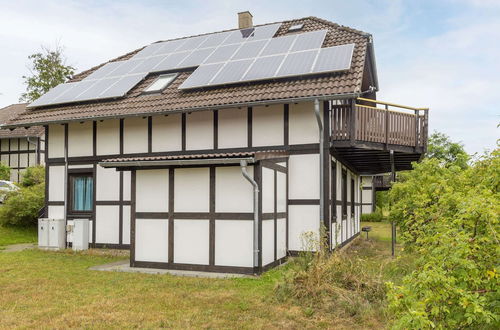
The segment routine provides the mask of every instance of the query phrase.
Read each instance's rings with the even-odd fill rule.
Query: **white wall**
[[[168,175],[169,171],[168,169],[157,169],[153,170],[138,170],[136,173],[136,212],[168,212],[168,203],[169,197],[168,193],[169,179]]]
[[[64,166],[49,166],[49,178],[48,201],[64,201],[65,197],[65,188],[64,184],[65,170]]]
[[[286,243],[286,220],[287,219],[283,218],[277,220],[277,258],[280,259],[286,256],[287,252]]]
[[[214,139],[213,134],[214,134],[213,123],[213,111],[197,111],[186,115],[186,150],[213,149],[214,145],[213,144]]]
[[[69,123],[68,126],[68,157],[87,156],[91,156],[93,153],[93,124],[90,120],[82,123],[77,122]]]
[[[209,168],[178,168],[174,170],[175,175],[174,182],[174,208],[175,212],[209,212]]]
[[[218,110],[218,146],[220,149],[225,148],[230,148],[247,147],[248,143],[248,120],[247,109],[245,108],[239,109],[236,108],[232,109]]]
[[[189,220],[183,219],[181,220],[174,220],[174,263],[197,264],[209,265],[209,220]]]
[[[96,205],[96,243],[119,244],[119,206],[113,205]]]
[[[297,104],[293,103],[289,105],[289,144],[296,144],[319,143],[319,131],[314,109],[314,104],[311,102],[302,102]]]
[[[49,158],[55,158],[64,157],[64,126],[59,124],[49,125],[49,129],[48,154]]]
[[[283,118],[284,106],[281,104],[276,105],[253,107],[252,132],[252,146],[262,146],[283,145],[284,141],[284,116]]]
[[[177,151],[182,149],[182,114],[171,114],[167,116],[156,116],[152,117],[152,151],[156,152]]]
[[[148,119],[142,117],[124,118],[124,153],[142,153],[147,152],[148,148]]]
[[[281,172],[277,171],[277,212],[286,212],[287,201],[286,188],[287,180],[286,173]]]
[[[136,219],[135,230],[135,260],[138,261],[162,262],[164,263],[168,262],[168,220],[158,219]]]
[[[215,231],[215,235],[216,239],[215,244],[215,265],[226,266],[253,267],[253,222],[245,220],[216,220]]]
[[[131,207],[127,205],[126,204],[123,208],[122,233],[122,243],[125,244],[130,244],[130,225],[131,227],[130,221],[131,211]]]
[[[119,154],[120,148],[120,121],[117,119],[113,120],[106,120],[97,122],[97,128],[96,155],[110,155]]]
[[[236,166],[232,167],[217,167],[215,177],[216,185],[215,189],[216,195],[215,207],[217,212],[253,212],[253,186],[243,177],[240,166]],[[253,166],[249,166],[247,169],[251,177],[253,178]]]
[[[264,266],[273,262],[274,260],[274,220],[263,220],[262,223],[262,265]]]
[[[274,213],[274,170],[262,166],[262,188],[261,186],[262,194],[262,213]]]
[[[320,222],[319,217],[319,205],[289,205],[289,249],[297,251],[302,250],[308,245],[304,243],[303,236],[305,232],[313,232],[315,240],[319,239]]]
[[[319,154],[306,154],[304,155],[290,155],[289,160],[289,199],[319,199],[320,195],[319,180]]]
[[[116,169],[112,168],[104,168],[100,166],[96,166],[96,200],[103,201],[118,201],[120,196],[119,194],[120,182],[120,174]]]

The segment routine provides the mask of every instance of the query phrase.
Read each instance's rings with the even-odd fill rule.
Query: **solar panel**
[[[178,50],[179,47],[183,45],[186,41],[186,39],[177,39],[179,40],[174,40],[161,43],[161,47],[152,55],[157,55],[168,54],[172,53]]]
[[[81,94],[91,87],[93,85],[97,82],[95,80],[93,81],[81,81],[73,85],[73,88],[72,88],[63,94],[53,100],[59,103],[70,102],[74,100]]]
[[[240,81],[245,73],[248,69],[251,64],[252,64],[253,60],[246,59],[248,60],[244,60],[228,62],[226,64],[219,72],[210,83],[216,85],[221,83],[236,82]]]
[[[111,86],[118,82],[121,78],[122,77],[116,77],[112,78],[109,78],[96,81],[93,85],[75,98],[75,101],[82,101],[87,100],[98,99],[101,93]]]
[[[120,61],[118,62],[112,62],[108,63],[101,67],[85,78],[83,79],[86,80],[91,80],[100,79],[105,77],[112,73],[112,72],[124,62]]]
[[[206,59],[204,63],[210,63],[223,62],[228,60],[232,57],[235,52],[241,45],[239,44],[231,44],[233,45],[228,45],[219,47]]]
[[[125,94],[144,78],[145,75],[138,74],[136,75],[126,76],[122,78],[105,90],[99,95],[99,98],[111,98],[124,96]]]
[[[267,39],[272,38],[276,33],[281,25],[281,23],[276,23],[278,24],[273,24],[261,26],[256,27],[252,37],[254,39],[252,40]]]
[[[142,58],[147,57],[152,55],[162,47],[164,43],[154,43],[144,48],[132,57],[135,58]]]
[[[318,50],[312,50],[308,51],[288,54],[281,66],[276,76],[285,76],[298,75],[310,73],[316,57]]]
[[[201,44],[208,39],[208,36],[196,36],[198,37],[187,38],[185,42],[180,47],[176,49],[176,51],[191,50],[198,48],[200,45]]]
[[[161,62],[153,68],[150,72],[158,72],[170,70],[174,69],[192,52],[188,51],[183,52],[179,53],[174,53],[169,55]]]
[[[128,74],[132,71],[139,65],[144,61],[140,59],[136,60],[130,59],[132,60],[124,61],[120,61],[123,63],[119,66],[109,74],[108,73],[107,77],[114,76],[120,76]]]
[[[330,72],[335,71],[348,70],[351,66],[352,57],[354,48],[354,44],[346,44],[348,45],[343,45],[320,49],[319,54],[313,69],[312,72],[318,73],[321,72]]]
[[[57,97],[59,97],[73,88],[73,86],[78,83],[74,82],[76,83],[67,83],[58,85],[55,87],[51,89],[46,93],[28,105],[27,107],[34,107],[52,104]]]
[[[182,88],[190,88],[204,86],[208,85],[208,84],[221,68],[223,67],[224,63],[218,63],[214,64],[209,64],[198,67],[182,84]]]
[[[261,54],[261,56],[280,54],[287,53],[290,48],[296,37],[297,36],[293,35],[291,36],[286,36],[274,38],[270,39],[269,43],[266,46]]]
[[[241,45],[241,46],[234,55],[232,59],[238,60],[239,59],[255,58],[262,50],[267,43],[269,41],[265,40],[259,40],[257,41],[247,42]]]
[[[212,48],[208,48],[196,50],[194,51],[186,57],[183,61],[179,63],[178,68],[184,68],[201,65],[200,64],[216,49],[213,46]]]
[[[141,73],[148,72],[148,73],[152,71],[154,67],[155,67],[169,55],[159,55],[157,56],[151,57],[143,59],[140,64],[135,67],[131,70],[130,69],[129,74]]]
[[[265,79],[274,76],[280,65],[285,57],[285,55],[276,55],[272,56],[257,58],[248,71],[242,80],[247,81]]]
[[[223,33],[218,33],[210,35],[208,37],[200,46],[200,48],[213,47],[219,46],[231,33],[232,32],[221,32]]]
[[[307,33],[298,34],[294,44],[291,50],[292,52],[320,48],[322,45],[326,36],[327,30],[318,30],[320,31],[315,31]]]

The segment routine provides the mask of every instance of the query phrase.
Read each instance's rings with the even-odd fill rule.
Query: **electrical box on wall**
[[[66,246],[66,227],[64,219],[48,219],[44,218],[39,220],[38,225],[38,244],[39,248],[44,249],[64,249]]]
[[[75,219],[73,226],[73,234],[72,249],[76,251],[85,250],[89,248],[89,219]]]

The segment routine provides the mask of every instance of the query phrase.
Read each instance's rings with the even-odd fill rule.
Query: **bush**
[[[415,165],[413,171],[402,174],[401,181],[395,184],[389,194],[391,202],[391,216],[398,224],[401,230],[401,237],[405,244],[405,249],[413,251],[417,257],[415,270],[404,278],[401,285],[388,284],[389,310],[396,318],[394,328],[500,328],[500,271],[498,261],[500,257],[500,220],[500,151],[497,150],[468,167],[448,163],[444,165],[439,159],[429,159]]]
[[[9,181],[10,179],[10,171],[11,171],[10,167],[5,165],[2,163],[0,163],[0,180],[5,180]]]
[[[24,173],[21,182],[20,181],[21,186],[27,187],[36,185],[41,184],[45,182],[45,167],[40,165],[36,165],[38,166],[28,167]]]
[[[377,206],[375,212],[370,213],[361,215],[361,221],[366,222],[381,222],[386,220],[386,216],[385,218],[384,216],[381,209],[378,207]]]
[[[45,185],[44,181],[45,177],[45,168],[42,166],[28,167],[20,183],[20,187],[19,190],[7,192],[4,203],[0,209],[0,225],[23,226],[31,226],[36,225],[40,210],[43,208],[45,200]]]

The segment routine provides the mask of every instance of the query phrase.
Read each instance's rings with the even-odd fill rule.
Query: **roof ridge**
[[[306,18],[315,20],[321,23],[330,25],[334,27],[339,28],[345,31],[355,33],[365,37],[371,36],[371,34],[363,31],[346,26],[337,23],[324,19],[314,16],[310,16],[308,17],[304,17]]]

